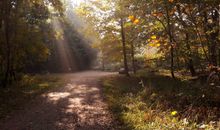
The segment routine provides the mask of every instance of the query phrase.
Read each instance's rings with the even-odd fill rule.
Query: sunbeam
[[[84,1],[62,0],[61,0],[62,6],[63,4],[64,11],[61,15],[52,5],[48,4],[48,9],[50,12],[51,16],[52,17],[46,21],[51,24],[52,29],[54,33],[53,44],[53,53],[49,59],[48,64],[49,68],[49,72],[60,72],[67,73],[74,72],[87,69],[91,67],[90,66],[95,56],[94,50],[91,47],[90,43],[94,42],[93,39],[94,39],[92,35],[90,37],[86,36],[82,33],[79,31],[81,30],[87,26],[86,23],[75,15],[74,10],[74,8],[78,6],[83,2],[86,2]]]
[[[61,72],[72,72],[77,70],[76,63],[76,62],[72,53],[71,52],[70,47],[66,39],[66,36],[64,35],[64,31],[62,27],[62,23],[61,23],[59,18],[53,18],[52,24],[53,26],[53,28],[56,34],[55,35],[56,39],[55,43],[57,51],[57,52],[59,59],[60,62],[59,63],[61,67]]]

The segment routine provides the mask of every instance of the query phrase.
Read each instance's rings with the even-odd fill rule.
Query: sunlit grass
[[[151,130],[160,129],[167,130],[192,129],[199,129],[214,130],[219,129],[220,125],[218,121],[219,117],[218,113],[220,112],[219,108],[219,103],[213,101],[208,97],[204,97],[203,92],[200,87],[197,83],[191,83],[187,80],[176,79],[176,81],[168,76],[161,74],[158,75],[150,72],[143,71],[136,75],[129,78],[120,76],[106,78],[103,82],[105,97],[109,105],[110,110],[114,113],[115,117],[119,120],[121,124],[118,129]]]
[[[53,88],[55,88],[61,86],[62,86],[63,82],[58,78],[54,76],[38,75],[34,76],[28,75],[23,75],[20,80],[7,88],[0,91],[0,103],[1,101],[0,108],[0,118],[3,118],[9,115],[11,111],[20,110],[22,109],[36,97]]]

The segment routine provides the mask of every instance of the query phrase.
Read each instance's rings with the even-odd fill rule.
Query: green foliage
[[[116,65],[122,61],[122,54],[117,53],[120,42],[120,30],[119,26],[120,18],[125,20],[124,28],[126,43],[127,54],[129,58],[128,63],[132,62],[133,57],[136,57],[141,55],[147,59],[155,59],[155,55],[160,54],[160,58],[156,57],[155,61],[159,61],[158,67],[168,68],[172,68],[172,71],[185,69],[190,72],[192,76],[195,76],[196,72],[202,70],[203,72],[209,64],[216,65],[220,64],[219,57],[219,36],[219,2],[215,0],[201,1],[169,0],[160,0],[156,1],[152,0],[142,1],[131,0],[123,1],[119,0],[113,1],[112,0],[102,1],[97,0],[96,2],[89,2],[78,9],[84,12],[79,15],[86,17],[94,29],[99,32],[99,37],[100,41],[94,46],[100,50],[100,60],[104,63],[108,64],[114,62]],[[151,39],[151,36],[156,36],[156,39]],[[118,42],[117,46],[114,46],[114,42]],[[111,49],[108,48],[109,44],[111,44]],[[157,51],[151,52],[152,48]],[[108,37],[113,35],[115,37]],[[106,2],[110,2],[107,5]],[[101,8],[105,6],[105,9]]]
[[[218,115],[219,111],[218,106],[218,102],[214,103],[211,98],[208,98],[201,89],[201,84],[188,80],[178,79],[180,80],[175,80],[168,76],[164,75],[168,73],[155,74],[151,72],[147,71],[137,72],[137,75],[130,77],[131,78],[117,76],[104,79],[103,83],[104,89],[105,97],[109,105],[110,109],[114,114],[116,118],[120,121],[118,129],[133,129],[137,130],[154,129],[174,129],[172,130],[181,129],[203,129],[212,130],[219,129],[218,119],[219,119]],[[212,106],[209,105],[212,101]]]
[[[7,84],[12,82],[12,80],[16,78],[15,73],[24,71],[24,67],[27,71],[29,67],[34,65],[38,65],[46,60],[50,53],[47,43],[51,40],[51,35],[52,35],[50,26],[47,22],[50,16],[49,5],[54,7],[54,9],[60,13],[62,13],[62,3],[58,0],[49,1],[45,2],[42,0],[37,0],[23,1],[25,0],[18,1],[14,1],[2,0],[0,3],[1,12],[0,10],[0,40],[0,57],[2,57],[0,61],[1,64],[0,75],[1,86],[6,86]]]
[[[60,71],[55,71],[63,67],[59,64],[65,64],[58,60],[63,58],[58,54],[61,47],[56,44],[59,41],[65,43],[66,48],[62,51],[68,53],[68,59],[71,64],[67,69],[73,71],[85,69],[88,69],[92,63],[92,61],[95,57],[95,53],[87,43],[89,43],[88,38],[83,37],[79,34],[78,30],[75,30],[76,27],[70,24],[67,17],[67,13],[65,11],[64,6],[61,0],[31,0],[27,1],[23,0],[11,2],[7,0],[2,0],[0,3],[0,35],[0,65],[1,63],[0,72],[0,85],[5,87],[13,82],[17,78],[17,74],[21,73],[25,73],[48,72],[62,72]],[[60,24],[60,29],[55,28],[55,24]],[[57,18],[58,23],[55,22]]]

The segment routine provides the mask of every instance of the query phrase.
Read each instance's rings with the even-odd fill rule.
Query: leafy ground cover
[[[130,77],[118,76],[109,77],[104,79],[103,82],[105,98],[109,105],[110,109],[120,123],[119,129],[124,129],[147,130],[153,129],[164,130],[189,130],[193,129],[210,130],[220,130],[220,104],[216,97],[219,93],[219,91],[213,90],[208,88],[203,84],[199,81],[195,81],[190,79],[184,78],[173,79],[165,74],[156,72],[157,73],[149,72],[145,71],[141,71],[137,74]]]
[[[37,96],[53,88],[61,86],[63,84],[59,78],[55,76],[43,75],[37,75],[33,76],[29,75],[24,75],[19,81],[11,85],[10,87],[4,88],[0,91],[0,103],[1,101],[0,108],[0,119],[8,116],[10,112],[15,111],[13,110],[18,110],[22,109]]]

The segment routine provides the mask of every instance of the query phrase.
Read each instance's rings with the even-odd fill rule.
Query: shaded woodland
[[[139,130],[160,129],[183,130],[188,129],[220,130],[220,0],[214,0],[0,0],[0,7],[0,118],[6,117],[12,111],[29,101],[42,94],[60,87],[54,94],[59,102],[63,103],[61,99],[65,97],[65,107],[69,104],[73,113],[73,104],[77,104],[78,109],[85,113],[84,107],[89,108],[93,101],[84,102],[79,98],[87,98],[92,96],[101,103],[105,102],[116,121],[112,123],[117,125],[117,129]],[[99,110],[94,107],[95,112],[88,120],[95,117]],[[76,72],[94,69],[96,71],[88,71],[81,73]],[[56,103],[52,105],[59,108]],[[90,91],[94,92],[93,96]]]
[[[220,93],[220,35],[220,2],[217,0],[125,0],[113,0],[97,1],[88,1],[80,6],[76,11],[78,15],[85,19],[90,23],[91,27],[97,34],[99,41],[93,45],[99,50],[98,57],[100,68],[104,70],[116,71],[127,76],[118,76],[106,78],[103,82],[106,98],[112,112],[121,124],[118,129],[135,129],[139,130],[156,129],[203,129],[212,130],[219,129]],[[84,32],[89,32],[89,29]]]
[[[91,2],[87,2],[87,6],[82,4],[78,11],[80,15],[88,20],[93,26],[93,27],[99,34],[101,41],[95,44],[100,51],[101,63],[108,65],[113,62],[115,63],[114,67],[118,68],[123,61],[123,66],[126,71],[131,70],[136,71],[138,62],[142,65],[157,68],[169,69],[173,78],[175,77],[175,72],[190,72],[191,76],[195,76],[206,71],[208,67],[219,66],[220,62],[219,39],[219,0],[197,0],[193,1],[177,0],[132,0],[124,1],[116,0],[118,1]]]
[[[65,14],[67,10],[62,1],[56,0],[32,0],[28,1],[24,0],[19,1],[15,0],[2,0],[0,3],[0,34],[0,76],[1,86],[6,86],[14,81],[19,78],[19,75],[27,73],[35,73],[62,72],[73,72],[81,70],[89,69],[92,62],[93,58],[95,58],[95,51],[92,50],[89,44],[90,42],[89,40],[84,38],[76,29],[72,23],[67,20],[68,19]]]

